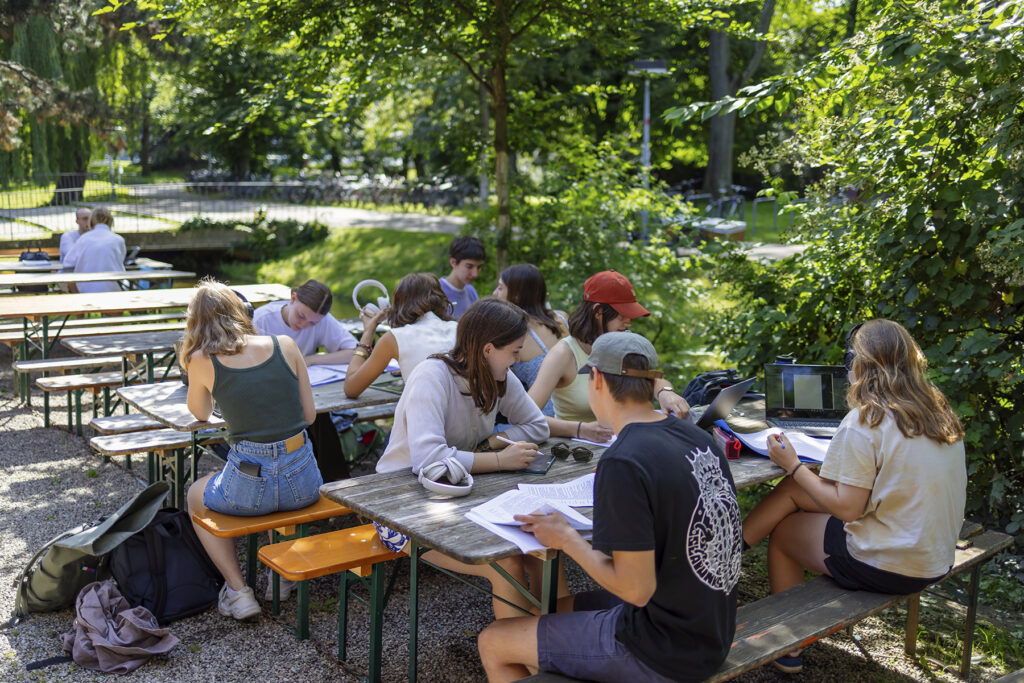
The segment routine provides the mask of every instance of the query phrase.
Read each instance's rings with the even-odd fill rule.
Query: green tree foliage
[[[795,135],[778,139],[750,157],[772,179],[784,165],[809,168],[818,179],[810,189],[800,240],[811,244],[801,257],[767,267],[734,255],[721,261],[717,276],[735,289],[739,305],[709,322],[707,334],[751,372],[778,350],[789,350],[808,361],[839,361],[845,332],[859,320],[879,316],[901,321],[915,336],[929,360],[930,373],[966,424],[970,485],[969,513],[994,515],[1013,533],[1024,529],[1024,405],[1020,397],[1024,382],[1024,158],[1021,91],[1024,80],[1024,16],[1020,4],[981,1],[962,3],[907,0],[882,3],[875,18],[848,40],[790,78],[759,84],[718,105],[740,110],[774,106],[791,110],[799,121]]]

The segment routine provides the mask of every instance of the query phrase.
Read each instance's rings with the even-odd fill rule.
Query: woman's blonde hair
[[[110,210],[107,207],[101,206],[92,210],[89,220],[90,227],[94,227],[98,224],[106,224],[107,226],[112,228],[114,223],[114,219]]]
[[[924,354],[907,330],[895,322],[883,319],[867,321],[851,336],[850,347],[854,355],[852,366],[854,381],[847,392],[847,402],[850,408],[860,408],[860,422],[873,428],[879,425],[887,413],[891,413],[901,433],[908,438],[925,436],[939,443],[953,443],[962,439],[964,435],[963,427],[943,394],[925,375],[927,364]]]
[[[196,292],[188,306],[185,336],[181,352],[181,364],[186,367],[193,353],[200,350],[209,356],[213,354],[233,355],[240,352],[245,344],[245,336],[258,334],[247,314],[241,297],[226,285],[211,278],[203,278],[198,284]]]

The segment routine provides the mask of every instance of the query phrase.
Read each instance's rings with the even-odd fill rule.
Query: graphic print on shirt
[[[692,467],[692,473],[698,484],[699,496],[688,525],[686,543],[687,559],[696,577],[710,588],[729,593],[737,583],[740,576],[742,553],[742,544],[740,510],[735,496],[721,468],[720,458],[709,449],[695,449],[691,454],[686,456]]]

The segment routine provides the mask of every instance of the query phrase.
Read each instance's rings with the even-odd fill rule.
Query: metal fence
[[[473,187],[450,184],[401,184],[382,178],[330,178],[315,180],[230,182],[226,181],[195,181],[159,184],[118,184],[91,177],[74,187],[37,189],[18,189],[0,192],[0,240],[43,240],[75,228],[75,210],[105,206],[113,211],[116,232],[123,233],[166,231],[197,216],[217,221],[246,222],[261,214],[270,219],[311,221],[316,220],[331,225],[353,225],[353,208],[373,209],[383,206],[401,209],[413,207],[456,207],[471,197]],[[368,219],[366,223],[381,223],[382,218]]]

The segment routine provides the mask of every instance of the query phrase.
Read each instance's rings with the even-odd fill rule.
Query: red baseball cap
[[[584,284],[584,301],[588,302],[609,304],[618,313],[626,318],[632,319],[651,315],[648,311],[637,302],[633,286],[625,276],[613,270],[598,272],[586,280]]]

